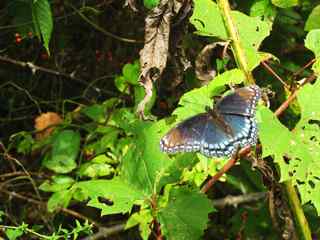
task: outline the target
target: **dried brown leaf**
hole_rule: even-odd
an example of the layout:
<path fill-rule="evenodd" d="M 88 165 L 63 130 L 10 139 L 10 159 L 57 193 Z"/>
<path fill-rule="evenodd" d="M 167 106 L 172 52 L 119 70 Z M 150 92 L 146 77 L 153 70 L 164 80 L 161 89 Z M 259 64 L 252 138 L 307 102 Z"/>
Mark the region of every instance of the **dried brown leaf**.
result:
<path fill-rule="evenodd" d="M 196 75 L 199 80 L 204 81 L 204 84 L 213 79 L 216 75 L 216 70 L 213 65 L 211 61 L 212 61 L 212 57 L 217 47 L 221 46 L 225 47 L 228 46 L 228 43 L 222 42 L 215 42 L 205 46 L 198 55 L 195 62 L 195 71 Z M 225 53 L 225 51 L 223 51 L 223 56 Z"/>
<path fill-rule="evenodd" d="M 137 112 L 141 118 L 145 118 L 144 111 L 146 103 L 150 101 L 152 94 L 153 81 L 154 82 L 159 79 L 166 65 L 168 57 L 169 51 L 169 46 L 170 26 L 172 19 L 179 11 L 183 5 L 183 2 L 175 0 L 161 0 L 157 7 L 151 10 L 145 21 L 145 43 L 144 47 L 140 52 L 140 60 L 141 68 L 140 83 L 145 89 L 146 94 L 143 100 L 138 104 Z"/>
<path fill-rule="evenodd" d="M 62 118 L 56 113 L 54 112 L 48 112 L 42 114 L 35 119 L 35 128 L 38 132 L 37 131 L 36 137 L 38 140 L 43 139 L 47 137 L 51 134 L 54 129 L 54 126 L 52 125 L 56 125 L 59 124 L 63 122 Z"/>

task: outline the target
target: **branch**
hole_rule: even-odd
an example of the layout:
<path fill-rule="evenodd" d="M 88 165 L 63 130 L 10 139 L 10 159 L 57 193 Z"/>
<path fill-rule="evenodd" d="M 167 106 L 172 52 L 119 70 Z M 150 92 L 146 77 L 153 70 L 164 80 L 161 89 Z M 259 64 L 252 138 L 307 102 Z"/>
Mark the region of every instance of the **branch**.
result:
<path fill-rule="evenodd" d="M 61 72 L 51 69 L 36 65 L 31 62 L 25 62 L 17 60 L 4 56 L 0 56 L 0 61 L 8 63 L 24 68 L 30 69 L 32 73 L 33 74 L 34 74 L 38 71 L 46 73 L 53 75 L 67 78 L 86 86 L 90 87 L 98 93 L 101 92 L 113 96 L 115 96 L 114 92 L 105 90 L 106 89 L 102 89 L 95 87 L 91 86 L 87 81 L 81 79 L 74 76 L 74 72 L 70 74 Z"/>
<path fill-rule="evenodd" d="M 94 234 L 91 236 L 86 237 L 80 240 L 96 240 L 104 238 L 105 239 L 111 235 L 112 235 L 119 232 L 124 230 L 125 228 L 125 224 L 119 224 L 117 225 L 116 225 L 108 227 L 100 227 L 98 232 Z"/>
<path fill-rule="evenodd" d="M 235 207 L 240 204 L 247 203 L 251 202 L 258 201 L 267 197 L 267 193 L 265 192 L 259 192 L 255 193 L 251 193 L 235 196 L 229 195 L 223 198 L 215 200 L 213 202 L 214 207 L 219 208 L 223 208 L 227 206 L 235 206 Z"/>

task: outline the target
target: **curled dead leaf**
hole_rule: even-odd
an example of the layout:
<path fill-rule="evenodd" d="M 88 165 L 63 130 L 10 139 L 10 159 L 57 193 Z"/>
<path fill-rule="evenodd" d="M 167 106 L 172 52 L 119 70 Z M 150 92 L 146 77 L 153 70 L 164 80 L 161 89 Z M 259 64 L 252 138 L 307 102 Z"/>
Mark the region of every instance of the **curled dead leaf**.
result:
<path fill-rule="evenodd" d="M 198 55 L 195 62 L 195 72 L 198 79 L 205 82 L 202 84 L 206 84 L 216 76 L 216 70 L 213 65 L 212 60 L 212 59 L 215 54 L 216 50 L 220 50 L 216 48 L 223 46 L 221 57 L 222 59 L 226 54 L 226 50 L 229 43 L 227 42 L 215 42 L 205 46 Z"/>
<path fill-rule="evenodd" d="M 48 112 L 42 114 L 35 119 L 35 126 L 34 126 L 37 131 L 36 135 L 36 139 L 40 140 L 45 138 L 49 136 L 51 134 L 55 127 L 53 126 L 63 122 L 62 118 L 56 113 L 54 112 Z"/>

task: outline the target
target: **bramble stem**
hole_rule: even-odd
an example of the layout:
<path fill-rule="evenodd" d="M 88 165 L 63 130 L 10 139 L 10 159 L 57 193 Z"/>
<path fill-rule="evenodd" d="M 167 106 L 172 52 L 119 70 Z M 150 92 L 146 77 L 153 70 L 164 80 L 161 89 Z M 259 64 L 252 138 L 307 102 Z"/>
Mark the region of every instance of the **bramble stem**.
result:
<path fill-rule="evenodd" d="M 230 6 L 228 0 L 217 0 L 217 3 L 220 9 L 221 14 L 224 20 L 225 27 L 228 33 L 229 37 L 232 41 L 231 44 L 235 57 L 235 59 L 239 67 L 244 73 L 246 76 L 247 82 L 246 80 L 246 85 L 252 84 L 256 83 L 251 72 L 249 68 L 245 53 L 243 48 L 242 47 L 238 31 L 234 21 L 231 15 L 231 11 Z"/>
<path fill-rule="evenodd" d="M 298 195 L 294 186 L 291 180 L 289 180 L 284 182 L 285 188 L 287 193 L 291 211 L 293 212 L 295 219 L 297 225 L 299 225 L 303 239 L 308 240 L 312 240 L 311 230 L 310 230 L 308 222 L 304 214 Z"/>
<path fill-rule="evenodd" d="M 227 31 L 230 39 L 232 40 L 231 44 L 235 57 L 235 59 L 239 67 L 244 73 L 246 76 L 246 85 L 255 83 L 253 76 L 249 68 L 247 59 L 243 48 L 242 47 L 238 31 L 234 21 L 231 14 L 231 9 L 228 0 L 217 0 L 218 5 Z M 304 240 L 312 240 L 310 229 L 302 208 L 299 198 L 292 182 L 289 181 L 284 182 L 287 195 L 291 210 L 295 218 L 296 225 L 301 229 L 301 234 Z"/>

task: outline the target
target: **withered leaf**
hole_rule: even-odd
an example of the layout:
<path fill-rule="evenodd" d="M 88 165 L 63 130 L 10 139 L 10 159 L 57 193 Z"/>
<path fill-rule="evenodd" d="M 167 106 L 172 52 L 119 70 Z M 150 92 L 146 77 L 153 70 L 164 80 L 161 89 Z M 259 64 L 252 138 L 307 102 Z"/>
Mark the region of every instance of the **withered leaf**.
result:
<path fill-rule="evenodd" d="M 146 94 L 143 100 L 138 104 L 137 112 L 141 118 L 145 118 L 144 114 L 144 110 L 146 103 L 150 101 L 152 93 L 153 82 L 159 79 L 166 65 L 168 57 L 169 42 L 170 30 L 170 26 L 173 15 L 174 16 L 178 13 L 180 9 L 183 4 L 176 0 L 161 0 L 157 7 L 151 10 L 151 11 L 146 18 L 145 23 L 145 41 L 144 48 L 140 52 L 140 62 L 141 68 L 140 81 L 141 85 L 145 88 Z"/>
<path fill-rule="evenodd" d="M 224 42 L 215 42 L 205 46 L 198 55 L 195 62 L 195 71 L 196 75 L 199 80 L 204 81 L 204 84 L 213 79 L 216 75 L 216 70 L 213 65 L 212 60 L 212 58 L 214 54 L 215 49 L 219 46 L 225 47 L 223 48 L 225 49 L 228 45 L 228 43 Z M 222 55 L 226 55 L 225 50 L 223 50 L 223 54 Z"/>

